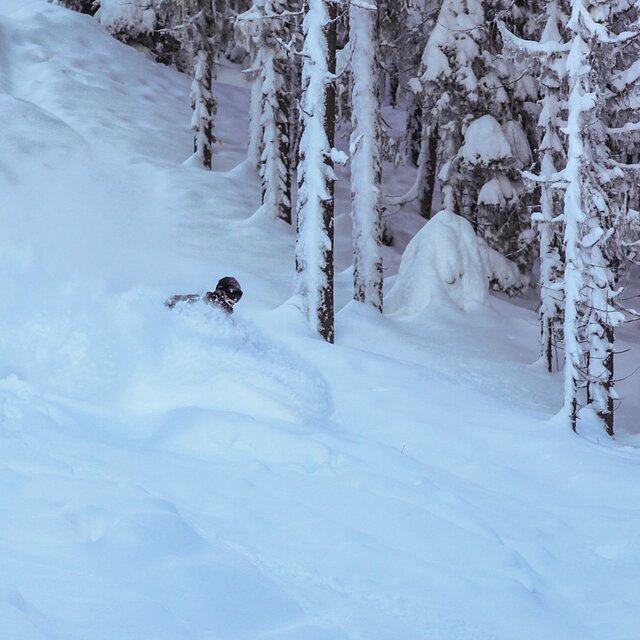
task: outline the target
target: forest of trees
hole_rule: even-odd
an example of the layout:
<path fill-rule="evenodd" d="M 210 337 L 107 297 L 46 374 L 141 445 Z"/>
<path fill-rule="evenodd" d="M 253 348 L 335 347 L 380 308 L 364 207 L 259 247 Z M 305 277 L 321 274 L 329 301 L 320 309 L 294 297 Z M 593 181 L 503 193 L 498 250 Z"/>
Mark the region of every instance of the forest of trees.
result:
<path fill-rule="evenodd" d="M 262 181 L 262 213 L 278 224 L 296 224 L 295 285 L 311 328 L 330 343 L 334 341 L 334 164 L 350 163 L 354 299 L 383 312 L 382 244 L 389 241 L 382 216 L 387 206 L 414 203 L 425 219 L 443 208 L 467 219 L 483 242 L 516 265 L 521 277 L 516 284 L 493 277 L 492 286 L 514 296 L 533 286 L 539 293 L 541 357 L 549 372 L 564 370 L 564 417 L 575 431 L 579 409 L 589 405 L 610 435 L 614 435 L 616 326 L 640 316 L 624 306 L 624 281 L 640 258 L 640 229 L 637 138 L 640 133 L 640 10 L 635 0 L 125 0 L 60 0 L 60 4 L 94 15 L 116 38 L 147 48 L 159 62 L 173 65 L 193 78 L 191 97 L 194 152 L 204 168 L 215 169 L 216 66 L 224 59 L 243 64 L 251 90 L 249 157 Z M 404 194 L 385 194 L 382 169 L 400 163 L 415 167 L 415 184 Z M 380 113 L 389 106 L 407 113 L 404 135 L 392 137 Z M 349 157 L 333 148 L 337 131 L 349 136 Z"/>

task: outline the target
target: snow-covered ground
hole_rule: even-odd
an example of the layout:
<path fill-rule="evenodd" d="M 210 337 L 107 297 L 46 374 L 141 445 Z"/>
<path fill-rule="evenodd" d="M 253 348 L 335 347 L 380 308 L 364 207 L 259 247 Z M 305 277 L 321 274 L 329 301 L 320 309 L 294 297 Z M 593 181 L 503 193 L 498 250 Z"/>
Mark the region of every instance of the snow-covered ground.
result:
<path fill-rule="evenodd" d="M 259 205 L 259 185 L 252 169 L 244 163 L 248 93 L 228 69 L 220 86 L 216 172 L 210 173 L 184 162 L 191 152 L 188 79 L 110 38 L 94 20 L 39 0 L 0 0 L 0 275 L 0 637 L 11 640 L 636 640 L 640 635 L 640 444 L 640 376 L 621 382 L 622 403 L 615 442 L 585 425 L 579 437 L 553 420 L 561 401 L 561 380 L 536 365 L 538 326 L 532 310 L 496 297 L 462 311 L 443 296 L 415 313 L 380 316 L 349 301 L 347 185 L 339 184 L 337 345 L 330 346 L 311 336 L 291 298 L 294 237 L 287 225 L 250 218 Z M 197 306 L 171 312 L 161 305 L 171 293 L 207 290 L 223 275 L 236 275 L 246 292 L 232 320 Z M 636 324 L 621 330 L 620 378 L 632 373 L 639 361 L 640 333 Z M 398 269 L 402 246 L 385 249 L 390 286 Z M 409 238 L 410 212 L 396 214 L 397 238 Z M 402 174 L 388 189 L 401 193 L 408 177 Z"/>

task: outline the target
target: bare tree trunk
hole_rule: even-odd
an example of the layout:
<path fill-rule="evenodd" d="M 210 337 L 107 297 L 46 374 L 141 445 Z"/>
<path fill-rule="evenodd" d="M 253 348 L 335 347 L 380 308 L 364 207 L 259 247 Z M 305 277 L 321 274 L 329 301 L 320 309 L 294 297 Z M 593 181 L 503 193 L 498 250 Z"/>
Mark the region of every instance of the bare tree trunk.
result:
<path fill-rule="evenodd" d="M 422 169 L 424 172 L 419 196 L 420 198 L 420 212 L 421 216 L 427 219 L 431 218 L 432 212 L 437 170 L 438 129 L 437 126 L 433 128 L 427 127 L 423 120 L 423 130 L 426 128 L 424 135 L 423 147 L 420 154 L 426 156 L 420 161 L 425 163 Z"/>

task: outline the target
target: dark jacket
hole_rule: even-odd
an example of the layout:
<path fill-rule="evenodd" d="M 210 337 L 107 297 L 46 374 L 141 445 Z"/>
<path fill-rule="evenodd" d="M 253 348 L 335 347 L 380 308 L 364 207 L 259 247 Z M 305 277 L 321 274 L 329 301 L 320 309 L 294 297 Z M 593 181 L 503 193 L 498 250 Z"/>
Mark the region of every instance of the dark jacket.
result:
<path fill-rule="evenodd" d="M 182 302 L 192 304 L 201 300 L 208 304 L 218 307 L 228 314 L 232 314 L 234 305 L 239 301 L 243 293 L 237 280 L 231 276 L 220 279 L 214 291 L 208 291 L 204 295 L 196 294 L 191 294 L 175 295 L 168 299 L 165 304 L 168 308 L 173 309 L 177 304 Z"/>

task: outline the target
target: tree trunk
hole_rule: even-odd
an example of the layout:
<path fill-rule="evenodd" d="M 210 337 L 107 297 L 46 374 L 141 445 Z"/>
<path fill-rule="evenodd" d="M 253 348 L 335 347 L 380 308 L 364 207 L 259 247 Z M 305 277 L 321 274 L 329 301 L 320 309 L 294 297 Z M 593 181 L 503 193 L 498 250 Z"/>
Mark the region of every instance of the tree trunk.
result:
<path fill-rule="evenodd" d="M 260 104 L 262 110 L 260 124 L 262 135 L 262 151 L 260 159 L 260 173 L 262 181 L 262 201 L 268 211 L 268 215 L 274 218 L 280 218 L 291 225 L 291 188 L 289 146 L 289 122 L 288 103 L 286 93 L 286 66 L 277 56 L 277 49 L 270 47 L 264 47 L 261 57 L 262 64 L 261 83 L 262 88 Z"/>
<path fill-rule="evenodd" d="M 326 82 L 324 129 L 328 142 L 329 152 L 325 157 L 325 163 L 328 168 L 325 181 L 329 197 L 322 201 L 323 217 L 323 224 L 330 242 L 323 267 L 326 283 L 321 292 L 321 303 L 319 311 L 319 324 L 320 334 L 328 343 L 333 343 L 335 339 L 334 317 L 335 313 L 334 302 L 334 185 L 335 182 L 331 152 L 335 143 L 336 109 L 336 91 L 334 81 Z M 329 2 L 327 7 L 329 16 L 329 22 L 326 26 L 327 50 L 327 71 L 334 76 L 336 69 L 337 43 L 337 2 Z"/>
<path fill-rule="evenodd" d="M 310 327 L 328 342 L 334 343 L 334 177 L 331 153 L 334 143 L 335 121 L 335 91 L 332 78 L 336 67 L 336 3 L 324 0 L 307 0 L 303 28 L 304 32 L 301 111 L 302 133 L 299 146 L 297 222 L 296 271 L 295 292 L 301 296 L 304 312 Z"/>
<path fill-rule="evenodd" d="M 606 411 L 601 413 L 600 416 L 604 423 L 606 431 L 609 436 L 614 436 L 614 397 L 613 393 L 614 375 L 614 351 L 615 340 L 614 329 L 608 325 L 605 329 L 605 339 L 611 345 L 603 364 L 607 372 L 605 387 L 607 394 L 607 404 Z"/>
<path fill-rule="evenodd" d="M 426 122 L 423 122 L 423 130 L 426 130 L 424 145 L 424 149 L 420 154 L 424 153 L 426 161 L 422 170 L 424 171 L 419 197 L 420 197 L 420 213 L 423 218 L 430 219 L 432 214 L 436 180 L 437 170 L 438 130 L 437 126 L 433 128 L 426 126 Z"/>
<path fill-rule="evenodd" d="M 376 81 L 377 69 L 376 51 L 377 47 L 377 18 L 375 10 L 351 5 L 350 10 L 350 38 L 352 54 L 352 97 L 351 176 L 352 214 L 354 267 L 354 299 L 369 304 L 379 311 L 383 310 L 383 269 L 381 249 L 382 230 L 381 183 L 381 168 L 379 144 L 380 134 L 380 107 Z"/>
<path fill-rule="evenodd" d="M 286 87 L 286 80 L 288 77 L 288 66 L 281 61 L 277 63 L 283 83 L 277 94 L 277 100 L 279 108 L 279 116 L 276 123 L 279 139 L 279 157 L 282 164 L 282 178 L 283 182 L 282 187 L 283 191 L 278 214 L 280 218 L 289 224 L 292 224 L 292 191 L 291 168 L 291 140 L 290 101 L 289 94 Z"/>
<path fill-rule="evenodd" d="M 201 14 L 196 23 L 195 31 L 197 40 L 196 45 L 194 76 L 191 93 L 191 100 L 193 112 L 191 126 L 194 136 L 194 153 L 206 169 L 212 169 L 212 149 L 215 142 L 215 137 L 213 133 L 213 118 L 217 110 L 217 105 L 213 92 L 214 68 L 214 54 L 213 39 L 215 35 L 215 19 L 213 6 L 211 0 L 205 0 L 202 6 Z"/>

